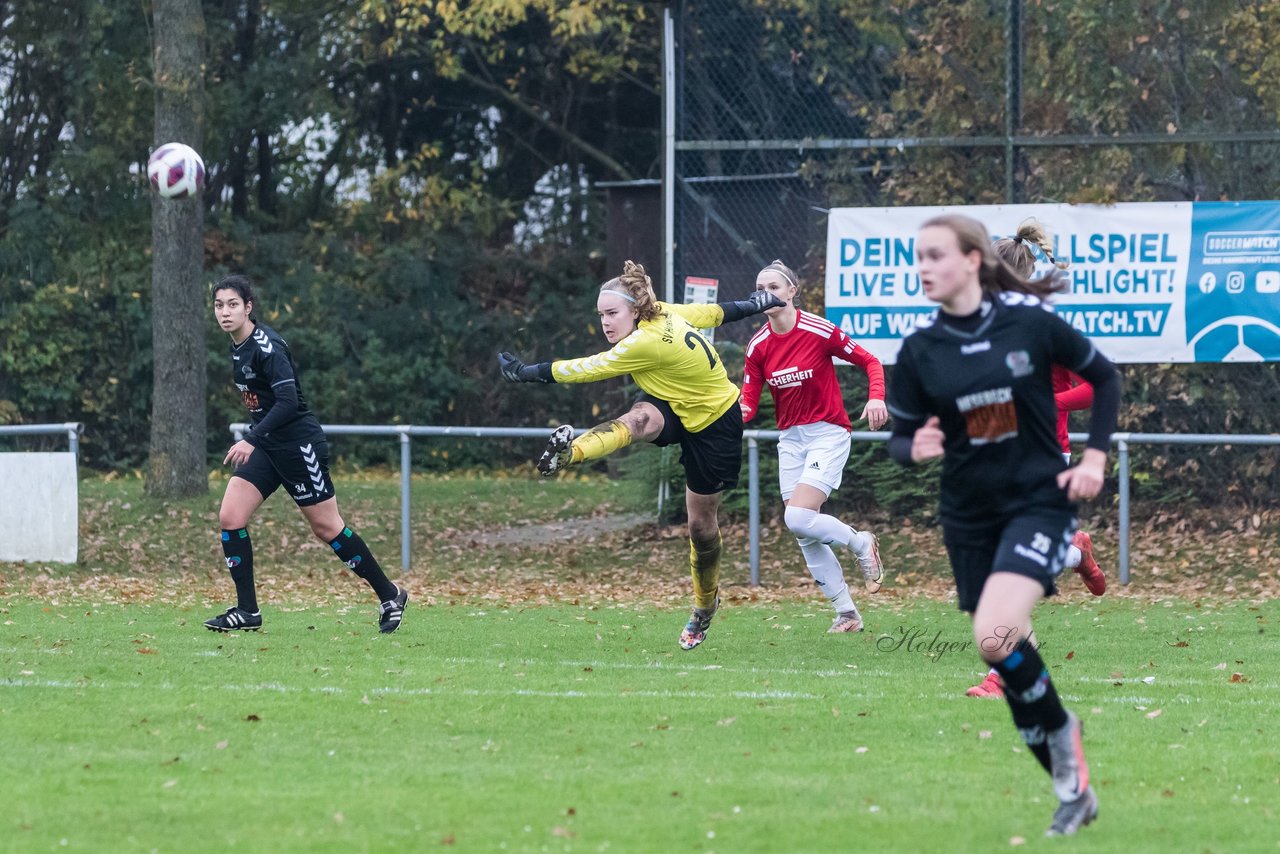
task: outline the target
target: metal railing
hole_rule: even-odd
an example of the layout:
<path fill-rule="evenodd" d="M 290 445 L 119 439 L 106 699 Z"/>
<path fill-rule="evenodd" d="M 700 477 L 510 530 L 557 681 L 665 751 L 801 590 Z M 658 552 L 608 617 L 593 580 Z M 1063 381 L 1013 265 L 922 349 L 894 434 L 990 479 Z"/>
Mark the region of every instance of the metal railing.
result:
<path fill-rule="evenodd" d="M 400 444 L 401 546 L 402 570 L 410 569 L 410 499 L 411 439 L 416 437 L 488 438 L 547 438 L 549 430 L 542 428 L 468 427 L 373 425 L 323 425 L 322 430 L 329 435 L 397 436 Z M 228 425 L 235 440 L 239 442 L 250 427 L 248 423 L 239 422 Z M 578 430 L 575 435 L 581 435 L 582 430 Z"/>
<path fill-rule="evenodd" d="M 401 524 L 401 545 L 402 567 L 407 570 L 410 565 L 410 503 L 411 441 L 413 437 L 490 438 L 547 438 L 547 428 L 466 427 L 375 425 L 324 425 L 324 432 L 334 435 L 397 436 L 400 442 Z M 1130 446 L 1139 444 L 1220 445 L 1280 446 L 1280 435 L 1185 434 L 1116 433 L 1110 439 L 1117 449 L 1119 536 L 1118 557 L 1120 582 L 1127 585 L 1130 580 Z M 759 442 L 777 441 L 781 431 L 749 429 L 744 432 L 748 455 L 749 530 L 749 557 L 752 586 L 759 585 L 760 549 Z M 886 441 L 891 434 L 886 431 L 855 431 L 850 434 L 853 441 Z M 236 440 L 241 439 L 250 426 L 244 423 L 232 423 L 229 428 Z M 1087 439 L 1086 433 L 1070 433 L 1071 440 L 1078 443 Z"/>
<path fill-rule="evenodd" d="M 68 439 L 69 451 L 78 456 L 80 436 L 84 430 L 84 424 L 79 422 L 68 422 L 57 424 L 7 425 L 0 426 L 0 436 L 25 435 L 54 435 L 65 433 Z"/>

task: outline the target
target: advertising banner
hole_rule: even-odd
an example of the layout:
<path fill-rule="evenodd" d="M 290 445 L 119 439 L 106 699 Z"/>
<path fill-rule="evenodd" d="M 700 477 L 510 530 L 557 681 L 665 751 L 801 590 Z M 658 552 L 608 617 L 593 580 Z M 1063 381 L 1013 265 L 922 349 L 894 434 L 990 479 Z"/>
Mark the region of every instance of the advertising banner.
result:
<path fill-rule="evenodd" d="M 922 294 L 914 258 L 916 231 L 925 220 L 942 213 L 961 213 L 984 222 L 994 239 L 1014 234 L 1019 224 L 1030 217 L 1039 220 L 1053 237 L 1055 258 L 1070 264 L 1063 274 L 1070 287 L 1052 299 L 1056 312 L 1118 363 L 1280 361 L 1280 201 L 1225 203 L 1137 203 L 1110 205 L 1021 205 L 950 207 L 841 208 L 830 211 L 826 258 L 826 317 L 885 363 L 894 363 L 902 338 L 937 307 Z M 1052 269 L 1047 259 L 1038 258 L 1036 276 Z"/>

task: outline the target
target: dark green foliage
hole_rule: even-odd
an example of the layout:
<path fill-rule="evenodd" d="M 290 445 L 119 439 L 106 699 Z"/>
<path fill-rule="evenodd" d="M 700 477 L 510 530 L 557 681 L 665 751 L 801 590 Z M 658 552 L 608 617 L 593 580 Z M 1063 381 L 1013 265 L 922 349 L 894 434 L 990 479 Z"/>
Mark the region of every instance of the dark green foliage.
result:
<path fill-rule="evenodd" d="M 255 277 L 261 317 L 291 342 L 312 407 L 326 423 L 592 425 L 625 411 L 635 393 L 624 380 L 574 387 L 504 384 L 493 355 L 507 348 L 531 362 L 604 350 L 594 313 L 596 285 L 606 277 L 601 199 L 583 183 L 659 174 L 659 28 L 651 3 L 589 8 L 604 20 L 568 33 L 546 3 L 531 3 L 519 19 L 477 20 L 468 4 L 429 15 L 412 4 L 347 0 L 281 3 L 204 3 L 208 32 L 205 265 L 209 281 L 234 270 Z M 141 171 L 152 142 L 152 64 L 145 6 L 75 0 L 0 17 L 0 60 L 15 71 L 0 96 L 0 422 L 86 422 L 83 463 L 103 470 L 143 467 L 151 405 L 149 203 Z M 826 4 L 789 0 L 715 18 L 706 40 L 751 20 L 760 32 L 690 59 L 686 82 L 729 80 L 701 93 L 688 118 L 723 138 L 994 133 L 1003 126 L 999 3 Z M 1273 75 L 1238 76 L 1271 66 L 1271 24 L 1255 4 L 1197 4 L 1150 30 L 1151 15 L 1060 6 L 1027 22 L 1025 127 L 1035 132 L 1164 131 L 1182 110 L 1184 128 L 1253 129 L 1276 115 Z M 809 220 L 783 221 L 775 204 L 758 206 L 771 234 L 810 227 L 814 206 L 989 200 L 1003 190 L 1000 151 L 697 153 L 698 175 L 800 173 L 793 192 Z M 1025 201 L 1276 196 L 1271 146 L 1191 146 L 1029 150 L 1017 168 Z M 1270 433 L 1280 421 L 1280 379 L 1275 365 L 1128 366 L 1123 430 Z M 1276 450 L 1136 447 L 1134 488 L 1143 499 L 1181 503 L 1280 492 Z M 855 443 L 843 486 L 830 505 L 851 520 L 876 507 L 894 515 L 931 515 L 936 468 L 899 469 L 876 443 Z M 537 441 L 415 441 L 415 467 L 528 463 L 540 450 Z M 246 416 L 229 380 L 226 340 L 209 318 L 209 461 L 216 467 L 231 439 L 226 425 Z M 333 450 L 349 466 L 396 464 L 396 441 L 341 438 Z M 789 257 L 807 285 L 807 309 L 820 313 L 821 245 Z M 656 482 L 663 454 L 643 447 L 602 466 Z M 777 515 L 775 447 L 759 446 L 762 511 Z M 720 335 L 719 350 L 735 381 L 741 376 L 741 329 Z M 675 510 L 682 509 L 683 479 L 673 450 L 665 455 Z M 746 510 L 743 488 L 725 497 L 731 514 Z M 752 427 L 773 426 L 769 395 Z M 1111 81 L 1114 54 L 1133 75 Z M 1215 27 L 1240 36 L 1224 49 Z M 772 241 L 759 237 L 758 251 L 773 258 Z M 723 281 L 736 297 L 750 281 Z M 1227 122 L 1218 108 L 1243 111 Z M 1195 108 L 1169 106 L 1174 94 Z"/>

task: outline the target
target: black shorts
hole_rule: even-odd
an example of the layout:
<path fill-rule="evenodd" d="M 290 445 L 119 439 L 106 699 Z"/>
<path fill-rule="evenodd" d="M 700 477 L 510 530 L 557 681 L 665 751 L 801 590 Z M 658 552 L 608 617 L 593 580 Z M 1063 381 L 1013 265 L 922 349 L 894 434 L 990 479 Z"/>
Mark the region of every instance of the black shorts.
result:
<path fill-rule="evenodd" d="M 1032 578 L 1043 585 L 1046 597 L 1056 593 L 1055 580 L 1062 571 L 1078 523 L 1072 509 L 1053 507 L 1033 507 L 983 525 L 943 523 L 944 539 L 956 584 L 959 609 L 971 613 L 975 611 L 987 579 L 993 572 L 1008 572 Z"/>
<path fill-rule="evenodd" d="M 298 506 L 302 507 L 314 505 L 334 497 L 335 493 L 329 474 L 327 441 L 323 438 L 270 449 L 256 447 L 246 463 L 236 467 L 232 476 L 242 478 L 255 486 L 265 500 L 282 484 Z"/>
<path fill-rule="evenodd" d="M 742 454 L 743 421 L 740 407 L 736 402 L 722 415 L 699 432 L 688 432 L 667 401 L 642 393 L 637 401 L 653 405 L 663 414 L 664 428 L 652 444 L 662 447 L 679 443 L 681 450 L 680 462 L 686 472 L 686 482 L 690 491 L 703 495 L 713 495 L 736 486 L 739 478 Z"/>

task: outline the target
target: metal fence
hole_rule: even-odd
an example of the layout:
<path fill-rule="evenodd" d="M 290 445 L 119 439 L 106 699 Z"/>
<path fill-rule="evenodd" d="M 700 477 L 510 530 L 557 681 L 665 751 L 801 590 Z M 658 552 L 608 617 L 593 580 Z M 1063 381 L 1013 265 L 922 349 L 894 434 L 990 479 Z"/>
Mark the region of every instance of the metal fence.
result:
<path fill-rule="evenodd" d="M 57 424 L 9 425 L 0 425 L 0 437 L 11 436 L 56 435 L 65 434 L 68 441 L 68 450 L 78 456 L 79 450 L 80 437 L 84 430 L 84 424 L 79 422 L 68 422 Z"/>
<path fill-rule="evenodd" d="M 400 444 L 400 508 L 402 569 L 409 570 L 411 563 L 410 487 L 412 466 L 411 443 L 414 438 L 546 438 L 547 430 L 543 428 L 366 425 L 325 425 L 326 434 L 395 437 Z M 1130 582 L 1131 448 L 1136 445 L 1229 446 L 1280 446 L 1280 435 L 1123 433 L 1112 434 L 1112 443 L 1116 446 L 1118 483 L 1118 549 L 1119 581 L 1124 585 Z M 760 550 L 760 522 L 759 443 L 778 441 L 780 431 L 750 429 L 743 432 L 748 454 L 749 533 L 749 560 L 752 586 L 759 584 Z M 84 428 L 83 423 L 70 422 L 58 424 L 0 426 L 0 436 L 66 435 L 70 452 L 78 454 L 80 437 Z M 886 442 L 888 432 L 856 431 L 850 435 L 855 442 Z M 233 422 L 229 427 L 234 439 L 240 440 L 251 425 Z M 1085 440 L 1088 434 L 1072 432 L 1071 439 L 1077 442 Z"/>
<path fill-rule="evenodd" d="M 826 210 L 833 207 L 1081 201 L 1171 201 L 1274 198 L 1280 186 L 1280 137 L 1274 105 L 1244 46 L 1267 3 L 1193 0 L 1167 7 L 1167 17 L 1134 0 L 1110 4 L 1060 4 L 1056 9 L 1019 0 L 845 0 L 817 3 L 806 0 L 673 0 L 667 6 L 667 153 L 672 224 L 670 269 L 677 295 L 686 276 L 716 277 L 731 297 L 752 288 L 757 271 L 779 256 L 816 288 L 823 280 Z M 724 330 L 729 339 L 748 331 Z"/>
<path fill-rule="evenodd" d="M 441 437 L 462 438 L 546 438 L 549 432 L 543 428 L 468 427 L 373 425 L 327 425 L 322 428 L 328 435 L 352 435 L 396 437 L 400 445 L 400 500 L 402 569 L 409 570 L 411 562 L 410 482 L 412 464 L 411 443 L 413 438 Z M 1115 433 L 1111 442 L 1117 447 L 1119 507 L 1119 581 L 1127 585 L 1130 580 L 1129 552 L 1131 491 L 1130 450 L 1133 445 L 1217 445 L 1280 446 L 1280 435 L 1176 434 Z M 760 523 L 759 442 L 777 441 L 781 434 L 776 430 L 744 430 L 748 454 L 749 533 L 749 554 L 751 585 L 758 586 L 760 578 Z M 856 442 L 884 442 L 891 434 L 883 431 L 855 431 L 850 436 Z M 228 426 L 235 439 L 239 441 L 250 426 L 244 423 L 234 423 Z M 1079 442 L 1088 438 L 1086 433 L 1071 433 L 1071 440 Z"/>

